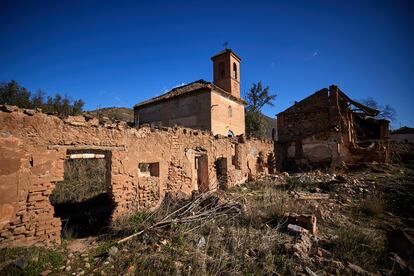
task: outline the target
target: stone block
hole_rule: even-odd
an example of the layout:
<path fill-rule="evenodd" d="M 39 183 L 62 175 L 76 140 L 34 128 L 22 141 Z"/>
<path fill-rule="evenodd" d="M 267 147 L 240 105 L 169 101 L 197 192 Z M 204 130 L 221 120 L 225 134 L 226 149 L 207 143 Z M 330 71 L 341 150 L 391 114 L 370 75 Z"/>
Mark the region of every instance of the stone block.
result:
<path fill-rule="evenodd" d="M 37 193 L 32 193 L 34 194 L 29 194 L 28 202 L 32 202 L 41 201 L 45 200 L 45 196 L 44 196 L 40 193 L 41 194 Z"/>
<path fill-rule="evenodd" d="M 310 233 L 315 235 L 317 232 L 317 227 L 316 223 L 317 221 L 316 216 L 312 215 L 306 215 L 308 214 L 302 215 L 304 214 L 300 215 L 293 213 L 286 213 L 285 216 L 287 223 L 292 224 L 298 225 L 304 228 L 310 232 Z"/>
<path fill-rule="evenodd" d="M 14 234 L 10 231 L 6 230 L 7 231 L 2 231 L 0 234 L 1 237 L 7 238 L 12 236 Z"/>

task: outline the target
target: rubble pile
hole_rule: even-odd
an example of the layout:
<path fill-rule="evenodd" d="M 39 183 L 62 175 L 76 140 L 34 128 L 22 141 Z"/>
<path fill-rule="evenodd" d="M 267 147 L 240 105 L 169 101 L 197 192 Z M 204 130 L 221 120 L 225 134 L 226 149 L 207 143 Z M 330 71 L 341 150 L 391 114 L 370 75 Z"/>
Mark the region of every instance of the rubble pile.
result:
<path fill-rule="evenodd" d="M 348 227 L 352 228 L 355 223 L 353 217 L 356 213 L 358 219 L 360 215 L 354 211 L 362 201 L 376 197 L 382 187 L 378 185 L 378 180 L 391 175 L 390 169 L 375 166 L 370 168 L 370 171 L 375 170 L 375 177 L 370 173 L 341 174 L 333 173 L 323 173 L 318 171 L 307 173 L 301 173 L 289 175 L 281 174 L 278 179 L 284 178 L 287 186 L 290 177 L 301 183 L 288 193 L 297 203 L 308 207 L 308 212 L 303 214 L 291 213 L 285 213 L 284 220 L 286 233 L 292 236 L 291 240 L 284 245 L 285 250 L 299 263 L 294 273 L 302 272 L 307 275 L 412 275 L 413 271 L 412 259 L 414 255 L 414 230 L 410 228 L 393 227 L 386 225 L 382 227 L 385 231 L 381 230 L 384 236 L 387 254 L 387 261 L 392 265 L 393 269 L 384 269 L 376 271 L 368 271 L 362 267 L 349 261 L 339 260 L 331 250 L 334 244 L 338 244 L 338 236 L 334 234 L 328 234 L 326 230 L 320 231 L 319 223 L 323 223 L 323 228 L 330 227 L 329 225 L 337 225 L 345 229 Z M 404 192 L 404 197 L 411 197 L 410 191 Z M 396 186 L 393 193 L 401 193 Z M 394 214 L 386 213 L 385 215 L 395 218 Z M 317 268 L 322 268 L 318 272 Z"/>

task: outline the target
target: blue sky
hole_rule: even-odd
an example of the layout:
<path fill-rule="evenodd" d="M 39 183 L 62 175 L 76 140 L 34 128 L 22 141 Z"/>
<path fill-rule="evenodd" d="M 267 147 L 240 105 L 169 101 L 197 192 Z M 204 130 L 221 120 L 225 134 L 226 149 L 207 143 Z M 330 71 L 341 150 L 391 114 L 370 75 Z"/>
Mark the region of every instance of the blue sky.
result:
<path fill-rule="evenodd" d="M 390 104 L 397 109 L 397 121 L 393 123 L 394 128 L 403 125 L 414 126 L 414 22 L 412 1 L 336 1 L 332 0 L 314 1 L 151 1 L 144 3 L 133 1 L 8 1 L 0 0 L 0 81 L 5 82 L 13 79 L 33 91 L 41 89 L 52 95 L 57 92 L 84 99 L 87 110 L 99 107 L 122 106 L 132 107 L 135 103 L 160 94 L 170 88 L 199 79 L 212 80 L 211 56 L 223 49 L 223 43 L 227 41 L 230 47 L 242 58 L 241 71 L 241 88 L 243 94 L 254 82 L 261 81 L 278 95 L 274 107 L 266 107 L 264 111 L 267 115 L 272 116 L 319 89 L 336 84 L 351 97 L 357 100 L 372 96 L 381 104 Z"/>

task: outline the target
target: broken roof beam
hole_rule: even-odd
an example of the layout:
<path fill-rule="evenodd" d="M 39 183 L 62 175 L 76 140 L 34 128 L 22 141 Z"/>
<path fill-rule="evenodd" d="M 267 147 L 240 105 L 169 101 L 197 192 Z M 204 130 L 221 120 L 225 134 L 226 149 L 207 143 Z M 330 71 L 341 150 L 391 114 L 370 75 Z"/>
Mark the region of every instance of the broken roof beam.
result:
<path fill-rule="evenodd" d="M 378 115 L 379 114 L 379 110 L 369 107 L 354 100 L 350 98 L 342 91 L 338 88 L 337 88 L 339 96 L 341 99 L 346 101 L 350 103 L 361 110 L 362 111 L 367 115 L 374 117 Z"/>

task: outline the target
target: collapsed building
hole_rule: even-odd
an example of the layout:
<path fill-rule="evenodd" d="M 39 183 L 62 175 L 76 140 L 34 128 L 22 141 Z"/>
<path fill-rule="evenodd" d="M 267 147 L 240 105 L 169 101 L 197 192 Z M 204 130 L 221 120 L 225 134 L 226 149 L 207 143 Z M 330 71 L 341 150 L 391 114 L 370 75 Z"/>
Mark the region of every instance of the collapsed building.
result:
<path fill-rule="evenodd" d="M 389 121 L 373 119 L 380 112 L 351 99 L 335 85 L 329 87 L 316 92 L 277 115 L 278 136 L 277 155 L 278 167 L 284 170 L 307 169 L 325 167 L 336 167 L 344 163 L 353 163 L 361 161 L 370 161 L 387 162 L 388 155 Z"/>
<path fill-rule="evenodd" d="M 114 207 L 111 218 L 113 220 L 123 215 L 140 210 L 157 208 L 167 193 L 175 197 L 190 196 L 195 191 L 205 192 L 210 190 L 225 189 L 241 183 L 260 174 L 265 174 L 273 172 L 275 164 L 273 152 L 274 146 L 272 141 L 255 139 L 247 140 L 242 136 L 230 138 L 204 131 L 180 127 L 171 127 L 153 128 L 149 127 L 133 128 L 123 122 L 113 123 L 102 123 L 96 118 L 80 116 L 70 117 L 63 119 L 32 110 L 24 110 L 9 106 L 1 106 L 0 117 L 0 247 L 40 244 L 60 242 L 62 223 L 59 217 L 54 217 L 54 209 L 49 198 L 58 182 L 64 180 L 64 161 L 73 158 L 103 158 L 106 162 L 106 176 L 107 190 Z"/>

